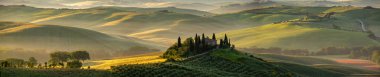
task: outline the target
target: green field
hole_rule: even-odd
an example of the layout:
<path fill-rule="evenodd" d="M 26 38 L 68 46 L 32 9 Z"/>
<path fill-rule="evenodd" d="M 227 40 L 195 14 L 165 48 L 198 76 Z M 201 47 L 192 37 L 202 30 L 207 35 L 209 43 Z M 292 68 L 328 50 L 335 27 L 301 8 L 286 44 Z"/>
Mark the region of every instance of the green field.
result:
<path fill-rule="evenodd" d="M 300 26 L 292 23 L 283 23 L 279 24 L 270 24 L 262 26 L 256 27 L 237 30 L 228 31 L 218 35 L 220 36 L 226 33 L 233 39 L 231 41 L 236 44 L 236 46 L 243 48 L 256 47 L 265 47 L 263 48 L 272 47 L 280 47 L 286 49 L 308 49 L 312 51 L 316 51 L 320 49 L 320 48 L 324 48 L 333 46 L 338 47 L 347 47 L 370 46 L 378 46 L 379 42 L 369 38 L 367 33 L 360 32 L 356 32 L 337 30 L 333 29 L 317 28 L 312 28 Z"/>

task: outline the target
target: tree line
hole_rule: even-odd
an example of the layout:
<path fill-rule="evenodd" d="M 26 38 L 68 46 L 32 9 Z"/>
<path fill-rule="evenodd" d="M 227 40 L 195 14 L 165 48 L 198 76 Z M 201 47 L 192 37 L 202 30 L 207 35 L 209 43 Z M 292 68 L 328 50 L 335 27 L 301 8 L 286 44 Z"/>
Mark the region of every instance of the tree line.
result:
<path fill-rule="evenodd" d="M 216 38 L 215 33 L 213 33 L 212 38 L 209 37 L 204 35 L 204 33 L 201 35 L 196 34 L 194 38 L 192 37 L 187 38 L 185 41 L 182 41 L 181 37 L 178 37 L 178 38 L 177 42 L 167 49 L 167 50 L 163 55 L 164 58 L 168 58 L 175 59 L 183 57 L 187 57 L 203 53 L 208 52 L 215 49 L 227 49 L 229 48 L 234 49 L 235 47 L 236 46 L 232 45 L 230 40 L 227 35 L 227 34 L 224 35 L 224 39 L 219 39 L 219 44 L 217 43 L 218 41 Z"/>
<path fill-rule="evenodd" d="M 31 57 L 26 61 L 22 59 L 13 58 L 9 58 L 4 60 L 0 60 L 1 66 L 1 67 L 10 68 L 47 68 L 55 68 L 58 66 L 60 66 L 62 68 L 81 68 L 82 66 L 82 62 L 83 62 L 90 59 L 89 53 L 86 51 L 76 51 L 72 52 L 55 52 L 50 54 L 50 58 L 51 58 L 48 62 L 40 63 L 33 57 Z"/>
<path fill-rule="evenodd" d="M 19 68 L 32 68 L 37 65 L 37 60 L 33 57 L 31 57 L 27 60 L 20 59 L 14 58 L 9 58 L 4 60 L 0 60 L 0 62 L 1 66 L 0 67 L 6 67 Z"/>
<path fill-rule="evenodd" d="M 261 48 L 258 47 L 253 47 L 249 48 L 242 48 L 239 50 L 247 51 L 255 53 L 268 53 L 272 54 L 287 55 L 295 55 L 302 56 L 306 56 L 310 55 L 310 53 L 309 55 L 310 51 L 306 49 L 285 49 L 278 47 Z"/>

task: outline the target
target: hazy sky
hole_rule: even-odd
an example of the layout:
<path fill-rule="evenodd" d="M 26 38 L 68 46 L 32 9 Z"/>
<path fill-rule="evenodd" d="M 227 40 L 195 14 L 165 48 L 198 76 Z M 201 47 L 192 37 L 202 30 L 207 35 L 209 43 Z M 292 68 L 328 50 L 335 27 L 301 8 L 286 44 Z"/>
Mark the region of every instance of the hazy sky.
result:
<path fill-rule="evenodd" d="M 0 0 L 0 4 L 5 5 L 22 5 L 20 4 L 33 6 L 40 7 L 60 8 L 62 7 L 71 8 L 84 8 L 98 6 L 119 6 L 138 7 L 143 7 L 160 6 L 172 4 L 177 3 L 200 3 L 204 4 L 213 5 L 217 6 L 217 4 L 230 3 L 241 3 L 253 1 L 255 0 Z M 275 1 L 312 1 L 310 0 L 272 0 Z M 349 1 L 347 0 L 326 0 L 329 1 Z"/>

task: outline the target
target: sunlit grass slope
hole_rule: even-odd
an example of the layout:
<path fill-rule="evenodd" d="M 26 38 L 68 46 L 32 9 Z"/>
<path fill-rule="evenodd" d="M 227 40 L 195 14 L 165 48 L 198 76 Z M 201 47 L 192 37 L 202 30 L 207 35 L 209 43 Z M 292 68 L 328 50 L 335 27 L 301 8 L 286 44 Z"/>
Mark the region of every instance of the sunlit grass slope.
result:
<path fill-rule="evenodd" d="M 231 39 L 231 40 L 237 47 L 246 48 L 257 46 L 258 47 L 279 47 L 287 49 L 308 49 L 314 51 L 318 50 L 322 48 L 333 46 L 338 47 L 347 47 L 368 46 L 379 45 L 379 42 L 368 38 L 368 34 L 360 32 L 356 32 L 337 30 L 332 29 L 316 28 L 312 28 L 297 26 L 296 24 L 288 23 L 282 23 L 280 24 L 270 24 L 262 26 L 243 29 L 224 32 L 223 34 L 219 34 L 220 37 L 225 33 L 227 33 Z"/>
<path fill-rule="evenodd" d="M 162 54 L 162 52 L 153 52 L 155 53 L 150 53 L 138 55 L 133 56 L 124 58 L 119 58 L 108 60 L 104 60 L 92 61 L 87 64 L 94 64 L 90 66 L 91 68 L 96 69 L 110 69 L 112 65 L 113 66 L 116 66 L 128 64 L 140 64 L 155 63 L 159 63 L 164 62 L 167 60 L 165 59 L 160 57 Z"/>

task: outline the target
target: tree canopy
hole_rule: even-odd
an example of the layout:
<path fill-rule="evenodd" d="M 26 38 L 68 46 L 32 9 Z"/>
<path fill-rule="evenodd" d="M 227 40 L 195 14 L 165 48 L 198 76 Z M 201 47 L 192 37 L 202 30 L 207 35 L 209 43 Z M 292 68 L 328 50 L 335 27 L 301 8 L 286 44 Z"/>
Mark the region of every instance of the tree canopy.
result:
<path fill-rule="evenodd" d="M 76 52 L 72 52 L 71 55 L 74 60 L 80 60 L 84 61 L 85 60 L 89 60 L 90 58 L 90 56 L 88 52 L 86 51 L 74 51 Z"/>

